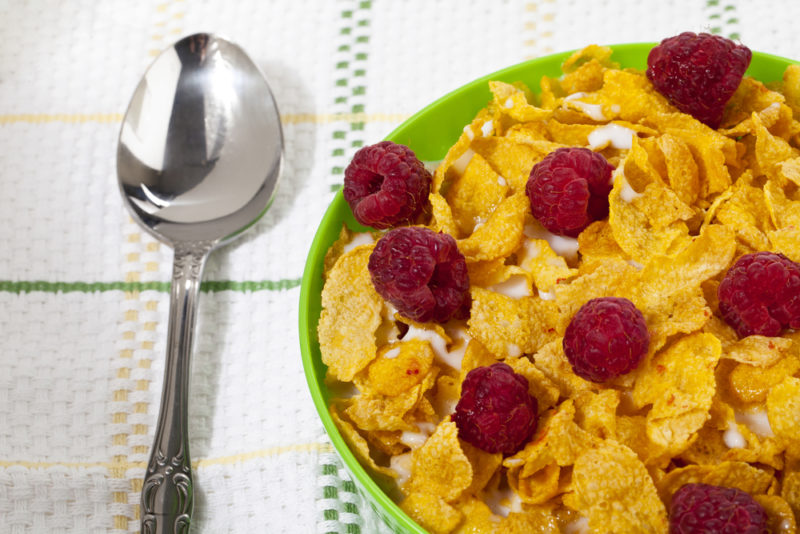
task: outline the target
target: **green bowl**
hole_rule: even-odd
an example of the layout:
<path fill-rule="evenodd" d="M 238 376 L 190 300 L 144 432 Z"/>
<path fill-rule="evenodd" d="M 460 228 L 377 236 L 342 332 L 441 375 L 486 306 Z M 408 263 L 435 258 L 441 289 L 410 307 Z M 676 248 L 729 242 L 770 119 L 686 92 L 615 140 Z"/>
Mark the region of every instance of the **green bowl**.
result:
<path fill-rule="evenodd" d="M 343 223 L 352 229 L 360 231 L 366 229 L 357 223 L 339 190 L 323 217 L 310 249 L 301 285 L 299 316 L 299 332 L 303 365 L 311 394 L 324 426 L 334 446 L 356 483 L 357 488 L 378 515 L 397 532 L 420 534 L 426 534 L 425 530 L 407 516 L 389 496 L 392 492 L 391 483 L 373 474 L 360 464 L 343 439 L 328 410 L 330 394 L 324 382 L 326 367 L 322 362 L 317 337 L 317 325 L 321 310 L 320 297 L 323 284 L 322 275 L 324 258 L 327 250 L 337 238 Z M 524 82 L 534 91 L 538 91 L 541 76 L 559 77 L 561 73 L 560 66 L 573 52 L 569 51 L 531 60 L 504 69 L 475 80 L 442 97 L 415 114 L 388 135 L 386 139 L 409 146 L 423 162 L 441 160 L 479 110 L 486 106 L 491 98 L 487 81 Z M 786 67 L 798 62 L 755 51 L 747 74 L 763 82 L 780 80 Z M 632 44 L 610 45 L 613 50 L 612 59 L 622 66 L 640 69 L 646 68 L 647 55 L 655 43 L 636 43 Z"/>

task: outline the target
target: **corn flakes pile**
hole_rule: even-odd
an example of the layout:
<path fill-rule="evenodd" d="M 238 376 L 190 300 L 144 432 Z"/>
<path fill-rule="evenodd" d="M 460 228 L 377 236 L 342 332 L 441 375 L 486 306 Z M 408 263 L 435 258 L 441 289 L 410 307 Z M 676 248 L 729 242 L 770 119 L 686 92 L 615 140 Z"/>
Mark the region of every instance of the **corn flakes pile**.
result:
<path fill-rule="evenodd" d="M 721 279 L 738 256 L 755 251 L 774 251 L 800 263 L 800 65 L 787 67 L 782 81 L 768 87 L 746 76 L 726 108 L 722 126 L 716 131 L 671 106 L 640 71 L 618 68 L 606 47 L 588 46 L 565 61 L 561 78 L 542 78 L 540 96 L 518 83 L 489 82 L 493 100 L 475 117 L 435 170 L 430 197 L 432 215 L 428 228 L 453 235 L 469 267 L 472 302 L 469 320 L 419 324 L 402 317 L 375 292 L 366 265 L 378 234 L 356 234 L 345 228 L 326 258 L 319 340 L 330 386 L 340 392 L 329 409 L 353 452 L 375 473 L 395 479 L 402 494 L 400 507 L 431 533 L 667 532 L 670 497 L 684 484 L 695 482 L 739 488 L 751 494 L 765 509 L 773 532 L 796 532 L 800 500 L 800 332 L 789 330 L 779 337 L 739 336 L 718 314 L 716 294 Z M 551 235 L 532 216 L 524 188 L 532 167 L 554 149 L 578 145 L 600 153 L 615 167 L 608 219 L 594 222 L 575 239 Z M 451 416 L 467 371 L 502 360 L 528 380 L 530 393 L 538 400 L 539 424 L 533 437 L 516 455 L 489 454 L 461 440 Z M 574 375 L 561 344 L 572 315 L 588 300 L 605 296 L 627 297 L 643 313 L 651 339 L 648 353 L 636 370 L 600 385 Z"/>

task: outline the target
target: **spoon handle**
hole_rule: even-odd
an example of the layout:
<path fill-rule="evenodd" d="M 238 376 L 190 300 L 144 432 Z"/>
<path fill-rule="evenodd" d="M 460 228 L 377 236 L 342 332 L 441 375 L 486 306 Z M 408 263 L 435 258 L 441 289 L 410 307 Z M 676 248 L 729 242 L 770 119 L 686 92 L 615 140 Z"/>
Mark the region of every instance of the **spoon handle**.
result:
<path fill-rule="evenodd" d="M 141 534 L 175 534 L 188 532 L 193 508 L 193 487 L 188 438 L 188 395 L 190 364 L 200 282 L 205 262 L 214 244 L 208 240 L 175 244 L 167 343 L 167 351 L 162 395 L 154 442 L 143 483 L 141 498 Z"/>

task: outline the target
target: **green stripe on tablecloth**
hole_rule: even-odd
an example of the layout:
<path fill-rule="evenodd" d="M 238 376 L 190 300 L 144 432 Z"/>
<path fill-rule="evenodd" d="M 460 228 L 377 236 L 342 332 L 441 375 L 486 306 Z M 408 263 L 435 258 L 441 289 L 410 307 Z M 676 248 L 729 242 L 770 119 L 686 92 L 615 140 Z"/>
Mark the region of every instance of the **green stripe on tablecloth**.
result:
<path fill-rule="evenodd" d="M 741 37 L 739 30 L 739 21 L 737 13 L 737 6 L 738 2 L 735 0 L 706 0 L 706 9 L 708 13 L 709 29 L 710 33 L 721 35 L 737 41 Z"/>
<path fill-rule="evenodd" d="M 322 512 L 320 519 L 326 523 L 319 525 L 319 534 L 362 534 L 365 530 L 371 534 L 388 531 L 388 527 L 376 516 L 363 521 L 359 504 L 363 506 L 365 513 L 369 514 L 373 513 L 360 494 L 355 484 L 344 469 L 336 453 L 322 453 L 320 457 L 319 474 L 323 477 L 321 498 L 336 503 L 332 505 L 327 503 Z M 358 516 L 365 527 L 358 523 L 345 521 L 347 516 Z"/>
<path fill-rule="evenodd" d="M 371 1 L 358 1 L 357 8 L 341 11 L 341 26 L 339 34 L 343 41 L 338 45 L 337 50 L 346 54 L 346 58 L 340 56 L 335 65 L 336 71 L 334 85 L 346 89 L 335 98 L 334 104 L 343 114 L 356 114 L 349 123 L 349 128 L 336 129 L 332 134 L 333 140 L 340 141 L 331 151 L 332 160 L 331 174 L 336 180 L 330 187 L 330 192 L 336 192 L 341 186 L 341 176 L 353 153 L 364 145 L 363 133 L 366 122 L 358 118 L 365 110 L 364 98 L 366 93 L 366 85 L 365 81 L 368 52 L 353 50 L 360 44 L 369 43 L 370 37 L 368 31 L 370 26 L 369 11 L 371 7 Z"/>
<path fill-rule="evenodd" d="M 337 51 L 333 83 L 335 97 L 332 104 L 335 112 L 356 115 L 351 117 L 348 127 L 338 127 L 332 133 L 333 146 L 330 156 L 330 173 L 329 190 L 334 193 L 341 187 L 344 170 L 357 149 L 364 146 L 364 121 L 359 118 L 365 113 L 366 78 L 368 54 L 364 46 L 369 40 L 371 1 L 361 0 L 348 4 L 346 9 L 340 12 L 340 29 L 333 49 Z M 354 484 L 345 473 L 340 459 L 335 454 L 322 454 L 318 468 L 318 483 L 321 488 L 320 497 L 324 503 L 322 512 L 318 517 L 318 533 L 323 534 L 362 534 L 365 514 L 372 514 L 369 507 L 365 506 Z M 356 503 L 362 503 L 361 509 Z"/>
<path fill-rule="evenodd" d="M 74 292 L 89 293 L 115 291 L 135 292 L 148 291 L 157 291 L 166 293 L 170 291 L 170 282 L 124 282 L 120 281 L 110 282 L 59 282 L 37 281 L 0 281 L 0 292 L 21 294 L 35 292 L 58 293 L 70 293 Z M 236 292 L 277 291 L 291 289 L 300 285 L 301 279 L 291 279 L 252 281 L 235 281 L 223 280 L 215 281 L 211 280 L 202 282 L 200 290 L 204 292 L 211 292 L 232 291 Z"/>
<path fill-rule="evenodd" d="M 338 467 L 334 462 L 338 461 L 330 455 L 324 455 L 327 459 L 327 461 L 323 460 L 320 466 L 320 474 L 330 477 L 338 477 Z M 325 485 L 323 488 L 323 499 L 338 499 L 339 496 L 337 487 L 332 485 Z M 333 508 L 327 508 L 323 510 L 323 519 L 326 521 L 339 521 L 339 511 Z M 331 531 L 329 530 L 323 534 L 336 534 L 336 531 Z"/>

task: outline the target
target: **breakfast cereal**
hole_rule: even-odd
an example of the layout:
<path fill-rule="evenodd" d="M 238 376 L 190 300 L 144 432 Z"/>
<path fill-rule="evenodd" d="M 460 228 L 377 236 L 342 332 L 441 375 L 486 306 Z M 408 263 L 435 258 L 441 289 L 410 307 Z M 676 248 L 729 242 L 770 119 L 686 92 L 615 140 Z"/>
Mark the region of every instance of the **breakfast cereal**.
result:
<path fill-rule="evenodd" d="M 431 175 L 427 207 L 409 226 L 447 234 L 456 244 L 469 278 L 467 319 L 454 312 L 441 322 L 416 323 L 402 306 L 391 305 L 375 291 L 372 255 L 384 233 L 343 231 L 327 258 L 318 337 L 330 384 L 352 384 L 351 393 L 333 398 L 330 412 L 358 459 L 379 476 L 394 478 L 403 496 L 400 508 L 432 533 L 569 532 L 668 532 L 673 494 L 688 484 L 719 486 L 748 492 L 774 532 L 795 532 L 800 504 L 800 335 L 792 306 L 800 306 L 800 285 L 787 285 L 775 335 L 742 334 L 751 323 L 732 324 L 731 314 L 750 305 L 739 300 L 730 305 L 720 287 L 737 260 L 755 252 L 771 270 L 800 261 L 800 67 L 788 67 L 782 81 L 768 87 L 746 75 L 727 97 L 721 118 L 705 114 L 700 121 L 655 87 L 648 73 L 615 65 L 610 48 L 592 45 L 566 59 L 561 78 L 543 78 L 537 95 L 520 83 L 489 82 L 492 99 L 474 118 Z M 563 339 L 573 318 L 593 300 L 619 298 L 642 315 L 648 334 L 643 354 L 627 371 L 596 382 L 577 375 L 565 352 Z M 512 452 L 488 451 L 467 440 L 456 422 L 474 385 L 467 377 L 498 362 L 508 364 L 501 371 L 522 379 L 534 401 L 533 428 Z M 555 186 L 565 205 L 551 207 L 556 230 L 548 230 L 533 215 L 527 185 L 533 168 L 558 149 L 590 149 L 613 169 L 601 207 L 582 222 L 575 218 L 574 207 L 590 195 L 569 180 L 589 163 L 576 164 Z M 478 426 L 507 440 L 523 431 L 490 418 L 502 412 L 522 426 L 519 408 L 501 393 L 485 390 L 493 406 Z M 436 256 L 439 244 L 421 253 L 422 240 L 401 253 L 414 272 L 440 273 L 456 267 Z M 602 328 L 584 336 L 617 356 L 621 347 Z M 437 288 L 458 305 L 462 298 L 457 287 Z M 739 54 L 742 46 L 713 41 Z"/>

